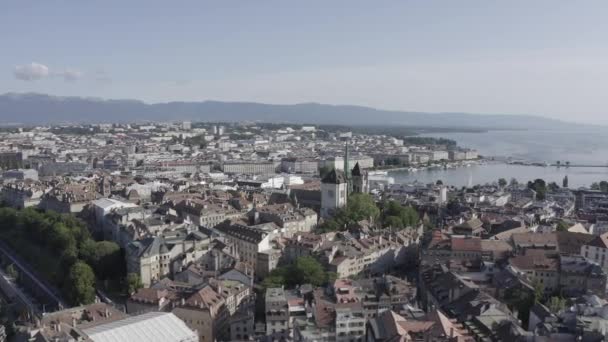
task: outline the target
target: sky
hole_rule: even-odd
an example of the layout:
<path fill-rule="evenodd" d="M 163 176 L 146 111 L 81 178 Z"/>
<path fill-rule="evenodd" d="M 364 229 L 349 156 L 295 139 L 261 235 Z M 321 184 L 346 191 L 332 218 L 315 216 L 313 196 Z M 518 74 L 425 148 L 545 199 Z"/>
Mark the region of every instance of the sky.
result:
<path fill-rule="evenodd" d="M 385 109 L 437 112 L 456 112 L 540 115 L 569 121 L 608 124 L 608 5 L 607 1 L 518 0 L 500 1 L 474 0 L 444 1 L 427 0 L 363 1 L 353 0 L 259 1 L 160 1 L 150 0 L 59 1 L 5 0 L 0 3 L 0 92 L 35 92 L 55 95 L 138 99 L 149 102 L 216 100 L 285 103 L 311 102 L 362 105 Z"/>

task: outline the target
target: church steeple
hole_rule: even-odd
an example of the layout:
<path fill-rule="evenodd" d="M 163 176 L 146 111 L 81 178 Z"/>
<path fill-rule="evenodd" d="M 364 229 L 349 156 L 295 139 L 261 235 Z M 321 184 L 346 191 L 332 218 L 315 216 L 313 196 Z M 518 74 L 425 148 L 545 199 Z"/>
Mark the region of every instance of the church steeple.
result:
<path fill-rule="evenodd" d="M 344 177 L 347 184 L 347 192 L 348 194 L 352 193 L 353 189 L 352 176 L 350 167 L 349 162 L 350 157 L 349 153 L 349 149 L 348 142 L 345 143 L 344 166 L 343 164 L 344 170 Z"/>

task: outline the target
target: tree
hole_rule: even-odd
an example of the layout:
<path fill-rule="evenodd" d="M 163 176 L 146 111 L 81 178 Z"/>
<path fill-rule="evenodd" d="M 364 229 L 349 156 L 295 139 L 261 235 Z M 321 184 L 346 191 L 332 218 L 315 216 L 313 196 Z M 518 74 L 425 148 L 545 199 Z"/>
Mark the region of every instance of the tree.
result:
<path fill-rule="evenodd" d="M 510 182 L 510 186 L 514 186 L 513 187 L 520 185 L 519 184 L 516 178 L 511 178 Z"/>
<path fill-rule="evenodd" d="M 563 188 L 568 188 L 568 176 L 566 175 L 563 180 L 562 185 Z"/>
<path fill-rule="evenodd" d="M 566 306 L 566 299 L 561 297 L 554 296 L 549 299 L 548 303 L 548 307 L 552 312 L 557 313 L 564 309 Z"/>
<path fill-rule="evenodd" d="M 439 186 L 443 185 L 443 181 L 441 180 L 437 180 L 436 183 L 437 186 Z"/>
<path fill-rule="evenodd" d="M 120 266 L 124 264 L 120 248 L 116 243 L 108 241 L 103 241 L 95 242 L 89 239 L 82 244 L 80 251 L 81 256 L 94 270 L 98 278 L 103 280 L 110 279 L 118 279 L 124 275 L 124 269 Z"/>
<path fill-rule="evenodd" d="M 387 227 L 400 228 L 417 225 L 419 221 L 419 216 L 416 210 L 410 206 L 405 207 L 395 201 L 390 200 L 386 205 L 384 212 L 384 226 Z M 401 224 L 396 220 L 400 218 Z"/>
<path fill-rule="evenodd" d="M 127 288 L 128 293 L 129 295 L 134 293 L 139 289 L 143 287 L 140 277 L 137 273 L 129 273 L 126 278 Z"/>
<path fill-rule="evenodd" d="M 323 268 L 321 264 L 317 260 L 312 257 L 302 257 L 296 260 L 295 266 L 290 273 L 290 277 L 297 282 L 294 284 L 302 284 L 309 283 L 315 286 L 319 286 L 323 285 L 327 281 L 327 277 Z"/>
<path fill-rule="evenodd" d="M 69 296 L 70 302 L 74 305 L 80 305 L 93 303 L 95 299 L 95 276 L 90 266 L 84 262 L 78 261 L 70 268 L 66 282 L 67 293 Z"/>
<path fill-rule="evenodd" d="M 418 213 L 413 207 L 409 206 L 407 206 L 402 216 L 402 219 L 405 226 L 412 226 L 417 225 L 419 221 L 419 217 Z"/>
<path fill-rule="evenodd" d="M 545 181 L 542 179 L 535 179 L 532 183 L 532 181 L 528 182 L 527 187 L 535 191 L 536 193 L 536 198 L 539 200 L 544 200 L 546 196 L 547 187 Z"/>
<path fill-rule="evenodd" d="M 550 191 L 555 192 L 560 189 L 559 188 L 559 187 L 556 182 L 551 182 L 550 184 L 549 182 L 548 188 Z"/>
<path fill-rule="evenodd" d="M 599 184 L 599 190 L 606 193 L 607 191 L 608 193 L 608 182 L 606 181 L 601 181 Z"/>
<path fill-rule="evenodd" d="M 371 195 L 363 193 L 356 193 L 350 195 L 348 199 L 345 213 L 348 219 L 353 222 L 357 222 L 366 219 L 377 219 L 380 213 L 375 201 Z"/>
<path fill-rule="evenodd" d="M 558 160 L 556 163 L 556 164 L 559 168 L 561 164 L 561 161 Z"/>
<path fill-rule="evenodd" d="M 311 284 L 315 286 L 320 286 L 335 280 L 337 276 L 334 272 L 325 272 L 323 267 L 315 258 L 308 256 L 297 259 L 295 263 L 290 265 L 275 268 L 262 282 L 262 286 L 265 288 L 278 287 L 285 286 L 292 287 L 303 284 Z"/>
<path fill-rule="evenodd" d="M 502 188 L 504 188 L 507 184 L 507 180 L 504 178 L 500 178 L 498 181 L 498 185 Z"/>
<path fill-rule="evenodd" d="M 565 222 L 561 220 L 557 223 L 556 227 L 556 231 L 568 231 L 568 230 L 570 226 Z"/>
<path fill-rule="evenodd" d="M 384 219 L 384 227 L 389 228 L 387 227 L 401 229 L 405 227 L 401 218 L 402 217 L 396 216 L 389 216 Z"/>
<path fill-rule="evenodd" d="M 600 190 L 600 186 L 599 183 L 595 182 L 593 183 L 592 183 L 590 187 L 592 191 L 593 190 Z"/>
<path fill-rule="evenodd" d="M 505 301 L 510 308 L 517 311 L 518 317 L 522 322 L 523 326 L 527 326 L 529 318 L 530 310 L 536 302 L 534 291 L 530 291 L 530 289 L 518 286 L 508 289 L 505 293 Z"/>

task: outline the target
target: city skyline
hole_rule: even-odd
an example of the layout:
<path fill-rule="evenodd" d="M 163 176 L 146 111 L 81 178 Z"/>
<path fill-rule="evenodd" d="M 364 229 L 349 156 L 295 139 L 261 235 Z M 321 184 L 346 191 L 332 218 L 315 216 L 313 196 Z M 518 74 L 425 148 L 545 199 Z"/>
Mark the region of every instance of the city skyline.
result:
<path fill-rule="evenodd" d="M 368 106 L 383 109 L 431 112 L 461 112 L 491 114 L 526 114 L 587 123 L 608 123 L 603 115 L 608 49 L 601 43 L 608 26 L 603 19 L 608 6 L 600 1 L 588 2 L 585 7 L 563 1 L 513 2 L 501 4 L 476 1 L 454 4 L 435 2 L 346 2 L 291 4 L 276 2 L 252 3 L 224 2 L 220 5 L 203 2 L 184 2 L 177 6 L 168 3 L 135 1 L 126 6 L 117 2 L 94 4 L 66 2 L 62 5 L 10 2 L 0 5 L 0 33 L 5 51 L 0 58 L 0 92 L 33 92 L 64 96 L 138 99 L 149 102 L 221 100 L 286 104 L 311 102 Z"/>

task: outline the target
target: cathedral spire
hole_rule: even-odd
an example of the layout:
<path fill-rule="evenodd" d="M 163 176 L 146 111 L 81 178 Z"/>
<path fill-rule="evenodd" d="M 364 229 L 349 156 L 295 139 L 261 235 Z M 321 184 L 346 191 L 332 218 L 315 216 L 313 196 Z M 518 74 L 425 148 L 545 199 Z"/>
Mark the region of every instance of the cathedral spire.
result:
<path fill-rule="evenodd" d="M 347 194 L 348 194 L 352 193 L 353 189 L 352 175 L 349 163 L 350 156 L 349 153 L 349 147 L 348 142 L 347 140 L 345 144 L 344 165 L 344 177 L 347 184 Z"/>

